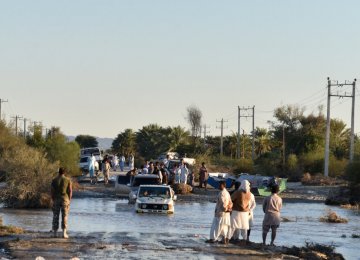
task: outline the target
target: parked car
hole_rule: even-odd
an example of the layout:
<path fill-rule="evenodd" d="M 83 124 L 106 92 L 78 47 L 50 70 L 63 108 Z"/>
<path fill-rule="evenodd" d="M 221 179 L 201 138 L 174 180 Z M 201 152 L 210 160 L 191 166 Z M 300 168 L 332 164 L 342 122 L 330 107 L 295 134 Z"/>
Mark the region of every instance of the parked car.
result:
<path fill-rule="evenodd" d="M 90 156 L 86 155 L 87 156 L 81 156 L 80 159 L 79 163 L 79 167 L 83 173 L 87 173 L 89 170 L 89 162 Z M 95 170 L 96 172 L 99 171 L 99 164 L 96 160 L 95 165 Z"/>
<path fill-rule="evenodd" d="M 136 194 L 131 192 L 132 199 L 135 199 L 135 209 L 137 213 L 153 213 L 174 214 L 174 202 L 177 198 L 177 197 L 171 187 L 167 185 L 140 185 L 140 186 Z"/>
<path fill-rule="evenodd" d="M 80 156 L 83 157 L 87 156 L 88 158 L 92 154 L 95 156 L 97 163 L 98 161 L 99 169 L 102 169 L 101 166 L 103 158 L 103 152 L 101 148 L 97 147 L 92 147 L 90 148 L 82 148 L 80 151 Z"/>
<path fill-rule="evenodd" d="M 129 176 L 126 174 L 120 174 L 116 176 L 115 189 L 116 194 L 121 195 L 127 195 L 132 191 L 137 191 L 138 187 L 141 185 L 145 185 L 150 184 L 155 185 L 159 184 L 159 178 L 157 175 L 151 174 L 139 174 L 135 176 Z"/>

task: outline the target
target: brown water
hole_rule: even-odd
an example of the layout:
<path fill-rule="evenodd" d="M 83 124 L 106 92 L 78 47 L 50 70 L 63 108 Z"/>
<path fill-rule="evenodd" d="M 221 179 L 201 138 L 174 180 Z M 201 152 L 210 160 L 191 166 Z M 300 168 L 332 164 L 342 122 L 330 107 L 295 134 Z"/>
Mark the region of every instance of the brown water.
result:
<path fill-rule="evenodd" d="M 181 243 L 197 243 L 201 246 L 208 237 L 214 209 L 214 203 L 188 203 L 178 202 L 175 207 L 175 215 L 138 214 L 134 212 L 133 205 L 128 205 L 126 200 L 105 199 L 99 198 L 87 198 L 72 200 L 69 222 L 70 233 L 75 232 L 85 235 L 98 232 L 104 233 L 125 233 L 133 239 L 141 239 L 145 233 L 147 238 L 151 237 L 153 246 L 161 240 L 163 245 L 167 237 L 178 238 Z M 360 234 L 360 215 L 358 211 L 345 210 L 338 207 L 330 207 L 320 203 L 288 203 L 283 206 L 282 217 L 291 220 L 281 224 L 276 241 L 276 245 L 297 246 L 303 246 L 305 241 L 335 246 L 337 252 L 342 253 L 346 259 L 360 259 L 359 249 L 360 239 L 351 238 L 351 234 Z M 48 210 L 23 210 L 1 209 L 0 213 L 3 217 L 4 223 L 19 226 L 29 230 L 40 231 L 49 231 L 51 227 L 52 212 Z M 349 220 L 349 224 L 329 224 L 320 222 L 319 218 L 325 214 L 330 209 Z M 251 240 L 255 242 L 261 242 L 261 223 L 263 216 L 260 204 L 254 211 L 256 223 L 251 235 Z M 340 238 L 344 233 L 347 238 Z"/>

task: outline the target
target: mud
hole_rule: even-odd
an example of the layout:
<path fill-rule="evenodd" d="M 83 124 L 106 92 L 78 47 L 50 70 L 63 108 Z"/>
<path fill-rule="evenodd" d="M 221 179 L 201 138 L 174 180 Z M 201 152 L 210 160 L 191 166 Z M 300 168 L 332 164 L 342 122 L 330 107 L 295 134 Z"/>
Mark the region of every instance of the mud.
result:
<path fill-rule="evenodd" d="M 2 256 L 7 258 L 28 259 L 34 259 L 39 256 L 48 259 L 71 259 L 76 257 L 82 259 L 139 259 L 139 255 L 143 259 L 169 259 L 170 256 L 179 259 L 248 259 L 252 260 L 273 259 L 299 259 L 296 255 L 296 251 L 286 247 L 277 247 L 263 246 L 257 243 L 250 243 L 244 246 L 240 246 L 236 244 L 222 245 L 224 244 L 206 244 L 203 238 L 195 237 L 180 237 L 167 233 L 152 235 L 153 234 L 140 233 L 135 236 L 133 233 L 120 232 L 106 233 L 99 232 L 87 234 L 77 233 L 73 234 L 70 239 L 52 238 L 50 233 L 40 232 L 29 232 L 25 234 L 18 236 L 17 239 L 11 238 L 7 241 L 1 241 L 2 248 L 6 248 L 6 253 Z"/>

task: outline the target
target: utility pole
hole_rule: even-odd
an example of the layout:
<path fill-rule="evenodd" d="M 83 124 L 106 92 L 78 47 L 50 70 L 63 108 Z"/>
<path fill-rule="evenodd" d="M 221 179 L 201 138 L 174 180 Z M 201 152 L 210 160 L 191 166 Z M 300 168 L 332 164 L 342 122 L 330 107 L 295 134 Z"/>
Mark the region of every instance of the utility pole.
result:
<path fill-rule="evenodd" d="M 350 162 L 352 162 L 354 157 L 354 126 L 355 108 L 355 99 L 356 83 L 356 79 L 354 79 L 352 86 L 352 104 L 351 121 L 351 129 L 350 146 Z"/>
<path fill-rule="evenodd" d="M 240 125 L 241 109 L 238 105 L 238 126 L 237 141 L 237 145 L 236 158 L 239 159 L 240 157 L 240 128 L 241 130 Z"/>
<path fill-rule="evenodd" d="M 15 133 L 17 137 L 18 134 L 18 120 L 23 119 L 23 117 L 21 116 L 16 115 L 16 116 L 11 118 L 15 119 Z"/>
<path fill-rule="evenodd" d="M 205 139 L 207 134 L 211 132 L 206 130 L 209 128 L 210 128 L 210 126 L 205 124 L 204 123 L 203 129 L 204 127 L 204 132 L 203 130 L 204 135 L 204 139 Z"/>
<path fill-rule="evenodd" d="M 1 122 L 2 115 L 2 111 L 1 106 L 2 108 L 2 103 L 5 103 L 9 101 L 7 100 L 0 99 L 0 120 Z"/>
<path fill-rule="evenodd" d="M 243 132 L 243 137 L 242 152 L 242 157 L 244 160 L 245 156 L 245 130 L 243 129 L 242 128 Z"/>
<path fill-rule="evenodd" d="M 238 105 L 238 125 L 237 144 L 237 158 L 240 158 L 240 128 L 240 121 L 243 116 L 243 118 L 247 118 L 251 117 L 252 119 L 252 160 L 256 159 L 255 158 L 255 106 L 249 107 L 244 107 L 240 108 Z M 241 111 L 245 111 L 247 113 L 243 114 L 241 113 Z M 248 112 L 251 111 L 251 113 Z"/>
<path fill-rule="evenodd" d="M 206 142 L 206 135 L 211 132 L 206 130 L 209 128 L 210 128 L 210 126 L 205 124 L 203 126 L 204 132 L 203 130 L 204 136 L 204 145 Z"/>
<path fill-rule="evenodd" d="M 282 157 L 283 161 L 283 171 L 285 168 L 285 162 L 286 164 L 285 157 L 286 159 L 285 155 L 286 157 L 285 152 L 286 152 L 285 149 L 286 145 L 285 147 L 285 127 L 283 124 L 283 128 L 282 131 L 283 129 L 282 144 L 282 151 L 283 155 L 282 153 L 283 157 L 282 155 L 283 159 Z"/>
<path fill-rule="evenodd" d="M 221 141 L 220 146 L 220 155 L 223 156 L 223 136 L 224 122 L 228 122 L 229 121 L 224 121 L 223 117 L 220 121 L 216 121 L 216 122 L 221 123 L 220 130 L 221 128 L 221 138 L 220 143 Z"/>
<path fill-rule="evenodd" d="M 332 83 L 329 77 L 327 79 L 328 83 L 327 88 L 328 88 L 327 107 L 327 117 L 326 126 L 325 147 L 324 170 L 324 175 L 327 176 L 329 175 L 329 168 L 330 134 L 330 124 L 331 120 L 330 115 L 330 110 L 331 96 L 342 98 L 346 97 L 347 98 L 352 98 L 351 128 L 350 145 L 350 152 L 349 159 L 350 157 L 350 162 L 352 162 L 354 153 L 354 128 L 355 106 L 355 97 L 356 79 L 352 82 L 345 81 L 344 83 L 338 83 L 338 81 Z M 331 88 L 332 86 L 339 87 L 347 86 L 349 85 L 353 86 L 352 87 L 352 91 L 351 95 L 350 95 L 345 92 L 345 94 L 338 94 L 340 93 L 334 94 L 332 93 Z"/>
<path fill-rule="evenodd" d="M 25 118 L 23 118 L 24 126 L 24 131 L 23 129 L 24 133 L 24 138 L 26 141 L 26 132 L 27 134 L 26 125 L 27 119 Z"/>
<path fill-rule="evenodd" d="M 252 108 L 252 159 L 254 162 L 255 158 L 255 104 Z"/>

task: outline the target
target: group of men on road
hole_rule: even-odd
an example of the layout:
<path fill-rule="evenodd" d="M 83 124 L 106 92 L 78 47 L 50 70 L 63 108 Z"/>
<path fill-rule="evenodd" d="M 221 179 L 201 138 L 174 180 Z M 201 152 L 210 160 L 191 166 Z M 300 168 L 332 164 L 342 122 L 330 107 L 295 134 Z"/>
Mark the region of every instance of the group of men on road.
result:
<path fill-rule="evenodd" d="M 253 225 L 253 212 L 256 206 L 255 196 L 250 192 L 250 183 L 246 180 L 244 180 L 236 191 L 231 194 L 227 191 L 225 182 L 220 182 L 220 192 L 217 199 L 213 221 L 210 232 L 210 239 L 206 242 L 211 243 L 216 243 L 221 236 L 223 239 L 223 243 L 228 244 L 230 239 L 239 240 L 239 233 L 241 233 L 243 243 L 249 240 L 250 232 Z M 263 204 L 263 212 L 265 213 L 262 228 L 262 234 L 263 244 L 265 245 L 268 232 L 271 230 L 272 232 L 270 245 L 274 245 L 274 241 L 276 237 L 276 231 L 280 224 L 280 211 L 282 207 L 282 199 L 277 195 L 279 191 L 279 185 L 272 185 L 271 189 L 272 194 L 264 199 Z"/>

